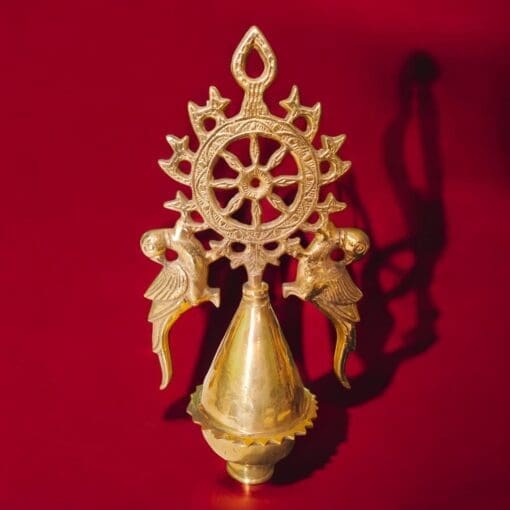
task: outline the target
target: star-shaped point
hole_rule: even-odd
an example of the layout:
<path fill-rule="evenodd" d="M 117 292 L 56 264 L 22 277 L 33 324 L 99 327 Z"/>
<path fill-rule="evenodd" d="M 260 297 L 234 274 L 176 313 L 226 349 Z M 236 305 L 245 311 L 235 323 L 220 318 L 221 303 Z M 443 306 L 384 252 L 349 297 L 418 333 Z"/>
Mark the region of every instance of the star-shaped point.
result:
<path fill-rule="evenodd" d="M 332 137 L 330 136 L 322 135 L 321 139 L 323 148 L 326 153 L 332 155 L 336 154 L 344 142 L 347 135 L 342 134 L 337 136 Z"/>
<path fill-rule="evenodd" d="M 280 101 L 279 103 L 283 108 L 289 112 L 295 112 L 301 107 L 299 93 L 297 86 L 293 85 L 289 95 L 286 99 Z"/>
<path fill-rule="evenodd" d="M 173 150 L 176 157 L 179 157 L 189 152 L 189 136 L 184 136 L 183 138 L 179 138 L 173 135 L 167 135 L 166 140 Z"/>
<path fill-rule="evenodd" d="M 209 99 L 207 102 L 207 107 L 214 110 L 219 111 L 223 111 L 230 102 L 230 100 L 222 97 L 217 88 L 212 85 L 209 89 Z"/>

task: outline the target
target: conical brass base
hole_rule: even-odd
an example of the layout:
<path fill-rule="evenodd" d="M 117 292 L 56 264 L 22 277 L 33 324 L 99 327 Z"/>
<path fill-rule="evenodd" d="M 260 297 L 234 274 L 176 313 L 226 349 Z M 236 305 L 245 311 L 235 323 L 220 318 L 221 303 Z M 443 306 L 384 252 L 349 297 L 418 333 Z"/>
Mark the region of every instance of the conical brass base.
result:
<path fill-rule="evenodd" d="M 264 482 L 271 477 L 275 463 L 288 454 L 293 447 L 295 436 L 306 434 L 306 429 L 313 426 L 312 421 L 316 416 L 317 405 L 315 398 L 303 385 L 290 351 L 268 298 L 267 285 L 263 282 L 259 288 L 254 289 L 245 284 L 241 302 L 222 341 L 202 386 L 192 395 L 188 410 L 195 422 L 201 425 L 205 439 L 216 453 L 227 461 L 227 470 L 232 477 L 244 483 L 252 484 Z"/>

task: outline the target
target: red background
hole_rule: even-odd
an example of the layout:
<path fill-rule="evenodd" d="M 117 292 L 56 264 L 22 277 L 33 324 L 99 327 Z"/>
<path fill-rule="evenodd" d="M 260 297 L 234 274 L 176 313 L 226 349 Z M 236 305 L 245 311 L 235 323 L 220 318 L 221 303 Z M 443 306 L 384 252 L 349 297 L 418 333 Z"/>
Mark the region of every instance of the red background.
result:
<path fill-rule="evenodd" d="M 3 296 L 1 329 L 2 444 L 1 509 L 222 508 L 250 509 L 323 508 L 501 509 L 510 507 L 509 475 L 508 322 L 508 241 L 510 76 L 507 2 L 369 2 L 318 1 L 312 2 L 103 2 L 2 2 L 3 87 L 1 277 Z M 186 111 L 187 99 L 204 104 L 211 83 L 233 101 L 228 114 L 234 114 L 242 95 L 229 73 L 231 53 L 248 27 L 254 23 L 264 31 L 279 59 L 279 76 L 267 96 L 273 107 L 298 83 L 303 103 L 323 102 L 322 134 L 349 134 L 340 154 L 354 165 L 339 185 L 339 193 L 351 206 L 337 221 L 369 230 L 374 249 L 356 274 L 364 293 L 358 351 L 349 366 L 353 388 L 350 394 L 338 387 L 330 373 L 332 343 L 328 323 L 313 307 L 275 298 L 275 306 L 306 383 L 319 396 L 320 412 L 316 427 L 279 466 L 274 482 L 246 491 L 226 477 L 223 462 L 211 452 L 184 411 L 188 393 L 201 380 L 238 300 L 242 271 L 226 282 L 226 264 L 217 264 L 213 280 L 224 285 L 224 307 L 218 311 L 209 306 L 187 313 L 173 330 L 174 379 L 168 390 L 160 393 L 157 361 L 150 350 L 149 303 L 141 296 L 158 271 L 139 251 L 138 241 L 143 230 L 168 225 L 174 217 L 160 205 L 174 196 L 175 186 L 156 166 L 156 159 L 171 155 L 163 135 L 191 133 Z M 267 271 L 267 280 L 280 282 L 287 264 Z"/>

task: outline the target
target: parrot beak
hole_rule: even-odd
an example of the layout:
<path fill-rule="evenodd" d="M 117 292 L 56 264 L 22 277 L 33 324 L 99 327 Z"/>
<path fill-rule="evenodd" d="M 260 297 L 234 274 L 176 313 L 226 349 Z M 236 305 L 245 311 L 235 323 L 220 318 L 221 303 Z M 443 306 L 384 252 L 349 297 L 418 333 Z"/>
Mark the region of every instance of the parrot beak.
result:
<path fill-rule="evenodd" d="M 350 252 L 346 252 L 343 260 L 345 263 L 347 265 L 351 263 L 355 260 L 355 257 Z"/>

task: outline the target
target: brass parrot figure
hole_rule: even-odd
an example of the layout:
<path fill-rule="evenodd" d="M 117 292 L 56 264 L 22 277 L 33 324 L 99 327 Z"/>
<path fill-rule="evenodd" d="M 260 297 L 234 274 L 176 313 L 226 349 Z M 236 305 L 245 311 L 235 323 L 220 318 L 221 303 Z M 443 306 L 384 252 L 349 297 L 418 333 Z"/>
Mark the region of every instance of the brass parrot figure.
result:
<path fill-rule="evenodd" d="M 220 290 L 216 288 L 210 288 L 207 283 L 208 275 L 208 265 L 214 260 L 195 236 L 188 226 L 185 218 L 179 218 L 174 228 L 154 229 L 143 234 L 140 244 L 143 252 L 147 257 L 163 266 L 161 271 L 145 293 L 144 296 L 153 302 L 147 319 L 152 323 L 152 350 L 158 357 L 161 366 L 162 378 L 160 389 L 164 389 L 171 380 L 173 370 L 168 337 L 169 331 L 180 316 L 189 309 L 206 301 L 211 301 L 217 308 L 220 304 Z M 168 249 L 175 251 L 178 257 L 173 261 L 168 261 L 165 254 Z"/>
<path fill-rule="evenodd" d="M 336 343 L 333 366 L 335 373 L 343 386 L 349 389 L 350 385 L 345 374 L 345 367 L 348 354 L 355 349 L 356 343 L 355 323 L 359 322 L 360 318 L 356 304 L 362 297 L 362 293 L 353 282 L 347 270 L 348 265 L 362 257 L 369 250 L 369 240 L 367 235 L 361 230 L 354 228 L 336 228 L 333 223 L 329 222 L 324 227 L 318 230 L 309 246 L 305 248 L 298 244 L 292 246 L 289 250 L 289 254 L 298 259 L 297 274 L 295 282 L 283 283 L 283 296 L 295 295 L 303 300 L 311 301 L 315 305 L 332 321 L 336 334 Z M 341 261 L 334 261 L 330 256 L 335 249 L 342 249 L 344 256 Z"/>

